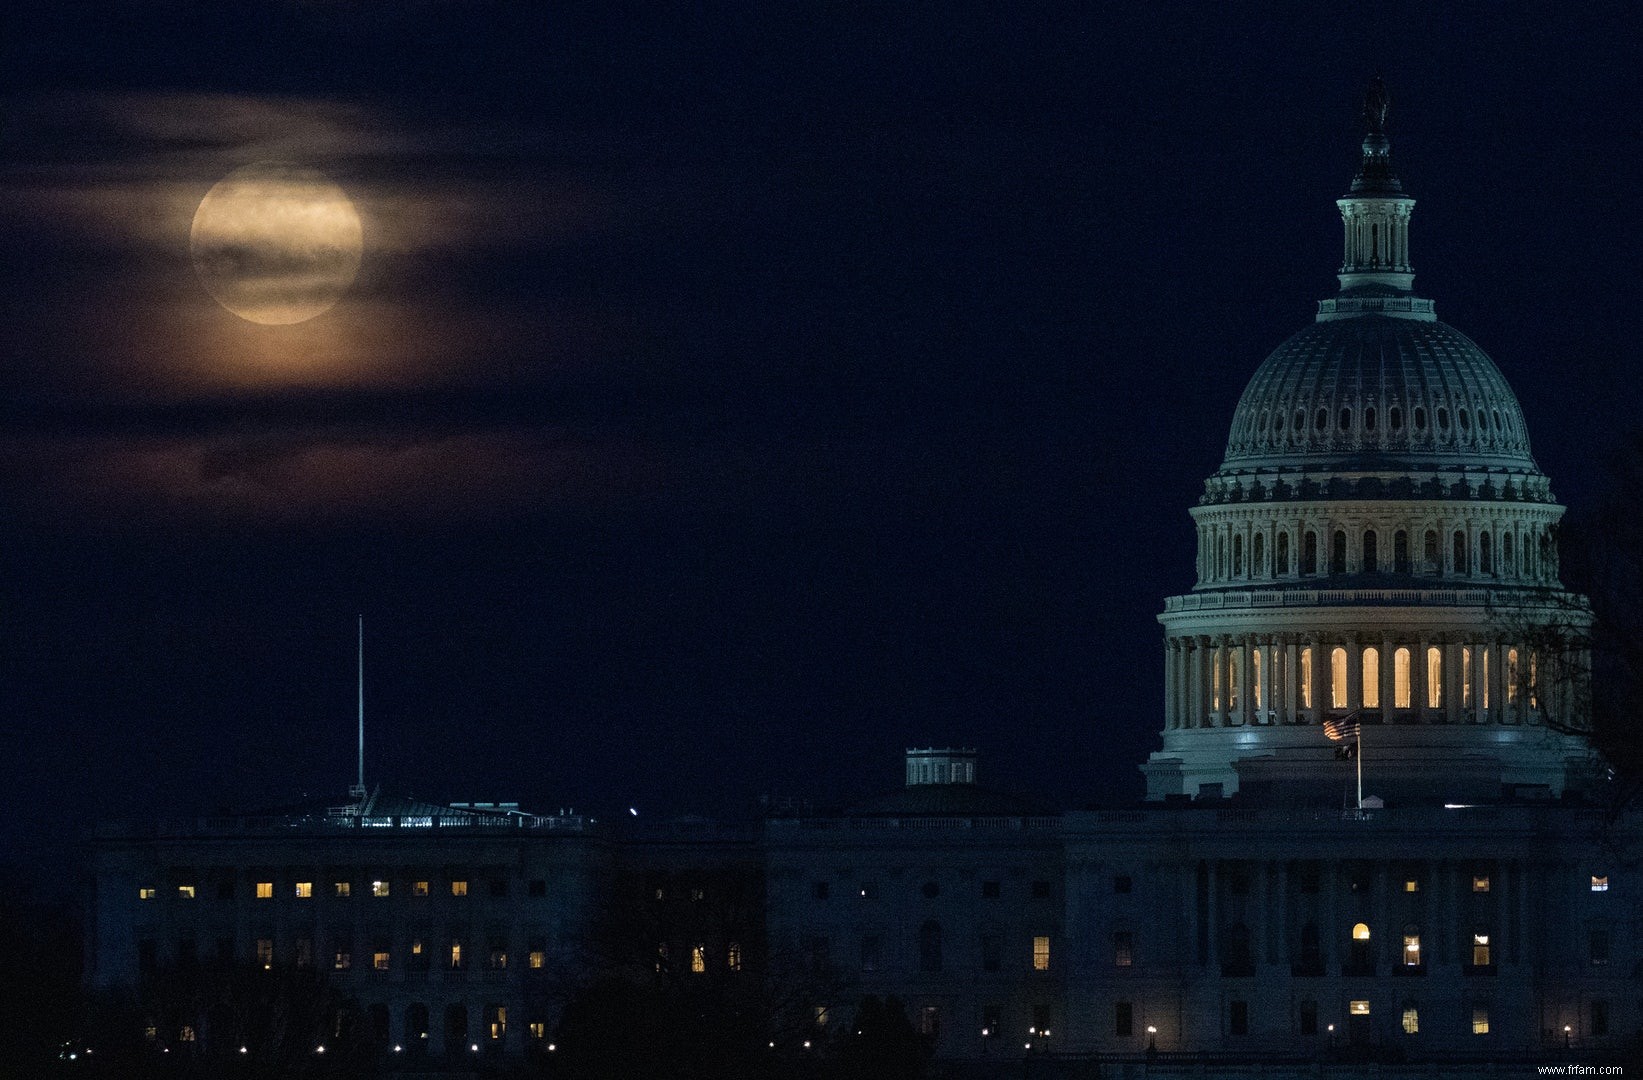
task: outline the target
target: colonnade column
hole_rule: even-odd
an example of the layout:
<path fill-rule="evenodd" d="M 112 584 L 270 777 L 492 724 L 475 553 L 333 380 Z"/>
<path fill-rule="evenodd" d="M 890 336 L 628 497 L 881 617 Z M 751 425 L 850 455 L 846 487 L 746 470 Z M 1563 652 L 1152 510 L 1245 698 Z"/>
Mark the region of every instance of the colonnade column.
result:
<path fill-rule="evenodd" d="M 1299 651 L 1295 635 L 1287 634 L 1282 636 L 1284 641 L 1284 663 L 1283 694 L 1280 707 L 1282 711 L 1280 718 L 1284 723 L 1295 723 L 1298 719 L 1298 707 L 1299 672 L 1298 659 Z"/>
<path fill-rule="evenodd" d="M 1391 716 L 1395 708 L 1394 685 L 1395 669 L 1395 646 L 1390 636 L 1383 636 L 1380 646 L 1379 663 L 1379 707 L 1386 722 L 1390 722 Z"/>
<path fill-rule="evenodd" d="M 1354 635 L 1349 637 L 1346 646 L 1346 667 L 1345 706 L 1349 709 L 1361 708 L 1363 700 L 1362 691 L 1362 646 L 1358 638 Z"/>
<path fill-rule="evenodd" d="M 1425 636 L 1421 636 L 1415 645 L 1415 654 L 1411 659 L 1412 697 L 1412 707 L 1423 722 L 1430 719 L 1427 714 L 1430 697 L 1430 689 L 1428 683 L 1427 651 L 1429 644 Z"/>
<path fill-rule="evenodd" d="M 1504 650 L 1502 642 L 1496 637 L 1487 646 L 1490 659 L 1489 684 L 1489 714 L 1491 722 L 1500 723 L 1505 711 Z"/>
<path fill-rule="evenodd" d="M 1324 711 L 1324 677 L 1329 661 L 1325 655 L 1321 637 L 1315 634 L 1311 638 L 1309 644 L 1311 652 L 1311 667 L 1308 690 L 1311 701 L 1311 722 L 1316 722 Z"/>
<path fill-rule="evenodd" d="M 1451 641 L 1446 641 L 1442 647 L 1444 655 L 1444 669 L 1443 676 L 1445 684 L 1444 721 L 1450 724 L 1459 723 L 1462 695 L 1461 646 Z"/>
<path fill-rule="evenodd" d="M 1217 637 L 1213 655 L 1215 667 L 1215 676 L 1212 682 L 1212 687 L 1218 682 L 1218 691 L 1215 695 L 1215 727 L 1228 727 L 1228 715 L 1230 707 L 1229 696 L 1228 675 L 1231 669 L 1228 662 L 1230 643 L 1229 635 L 1222 634 Z"/>
<path fill-rule="evenodd" d="M 1208 638 L 1202 635 L 1193 637 L 1194 647 L 1193 672 L 1195 685 L 1194 698 L 1194 726 L 1203 727 L 1212 726 L 1212 716 L 1210 712 L 1210 664 L 1212 653 L 1208 646 Z"/>
<path fill-rule="evenodd" d="M 1176 649 L 1174 639 L 1166 637 L 1164 644 L 1164 704 L 1166 729 L 1176 729 L 1179 725 L 1179 714 L 1177 710 Z"/>
<path fill-rule="evenodd" d="M 1239 722 L 1248 725 L 1255 722 L 1254 694 L 1253 677 L 1255 638 L 1249 634 L 1240 639 L 1238 651 L 1239 679 L 1237 708 L 1239 712 Z"/>

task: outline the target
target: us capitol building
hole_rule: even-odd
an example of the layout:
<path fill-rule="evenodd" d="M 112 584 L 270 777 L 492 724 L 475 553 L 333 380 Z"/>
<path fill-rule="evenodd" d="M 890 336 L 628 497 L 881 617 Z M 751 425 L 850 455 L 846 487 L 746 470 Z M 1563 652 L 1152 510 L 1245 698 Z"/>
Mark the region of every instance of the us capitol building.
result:
<path fill-rule="evenodd" d="M 896 995 L 938 1056 L 973 1071 L 1060 1065 L 1070 1075 L 1202 1075 L 1217 1062 L 1262 1062 L 1265 1074 L 1315 1075 L 1319 1062 L 1436 1077 L 1542 1061 L 1621 1061 L 1640 1047 L 1640 819 L 1603 807 L 1606 770 L 1577 732 L 1586 708 L 1588 606 L 1560 582 L 1555 529 L 1563 512 L 1533 457 L 1520 405 L 1494 362 L 1412 290 L 1411 199 L 1394 173 L 1379 82 L 1367 96 L 1361 163 L 1339 205 L 1345 233 L 1338 292 L 1256 369 L 1235 410 L 1224 458 L 1191 513 L 1199 536 L 1195 586 L 1165 601 L 1162 747 L 1145 762 L 1146 801 L 1115 809 L 1060 811 L 980 785 L 975 750 L 909 750 L 902 789 L 837 813 L 775 808 L 757 825 L 692 822 L 619 830 L 573 815 L 531 816 L 510 805 L 425 806 L 375 795 L 340 810 L 101 828 L 92 843 L 95 882 L 86 978 L 95 989 L 131 993 L 203 959 L 320 971 L 360 1009 L 381 1052 L 439 1059 L 551 1052 L 563 986 L 598 967 L 585 943 L 611 907 L 644 909 L 646 964 L 683 978 L 810 975 L 799 1025 L 819 1054 L 847 1032 L 862 997 Z M 242 1038 L 206 1012 L 149 1007 L 146 1036 L 167 1051 L 205 1053 Z"/>

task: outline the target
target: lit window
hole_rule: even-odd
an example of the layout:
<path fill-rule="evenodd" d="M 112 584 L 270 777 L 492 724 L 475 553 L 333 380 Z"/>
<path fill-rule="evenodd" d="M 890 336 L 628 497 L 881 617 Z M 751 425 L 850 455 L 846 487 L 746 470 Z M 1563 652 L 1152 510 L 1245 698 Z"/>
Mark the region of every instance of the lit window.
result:
<path fill-rule="evenodd" d="M 334 895 L 338 898 L 348 898 L 351 894 L 351 883 L 346 881 L 338 881 L 334 883 Z"/>
<path fill-rule="evenodd" d="M 539 949 L 534 949 L 528 952 L 528 967 L 533 970 L 539 970 L 545 968 L 545 950 Z"/>
<path fill-rule="evenodd" d="M 533 1021 L 528 1024 L 529 1037 L 535 1040 L 545 1039 L 546 1031 L 545 1021 Z"/>
<path fill-rule="evenodd" d="M 1538 708 L 1538 686 L 1537 655 L 1531 651 L 1529 658 L 1528 693 L 1528 704 L 1531 709 Z"/>
<path fill-rule="evenodd" d="M 1394 654 L 1394 708 L 1406 709 L 1411 707 L 1411 664 L 1410 651 L 1406 648 L 1398 648 Z"/>
<path fill-rule="evenodd" d="M 273 957 L 273 940 L 268 938 L 259 938 L 256 942 L 256 954 L 257 962 L 266 970 L 271 969 Z"/>
<path fill-rule="evenodd" d="M 1331 651 L 1331 707 L 1335 709 L 1343 709 L 1347 707 L 1347 657 L 1345 648 L 1337 647 Z"/>
<path fill-rule="evenodd" d="M 385 971 L 389 970 L 390 962 L 390 952 L 383 950 L 373 951 L 373 969 L 379 971 Z"/>
<path fill-rule="evenodd" d="M 1490 649 L 1484 649 L 1480 655 L 1479 665 L 1480 671 L 1481 703 L 1482 708 L 1486 709 L 1490 708 Z"/>
<path fill-rule="evenodd" d="M 178 1040 L 182 1042 L 194 1042 L 196 1038 L 195 1028 L 191 1025 L 182 1025 L 179 1030 Z"/>
<path fill-rule="evenodd" d="M 372 883 L 372 895 L 375 897 L 388 897 L 390 894 L 390 883 L 385 880 L 374 880 Z"/>
<path fill-rule="evenodd" d="M 813 1020 L 816 1027 L 826 1027 L 829 1017 L 829 1007 L 825 1005 L 817 1005 L 813 1007 Z"/>
<path fill-rule="evenodd" d="M 1472 1011 L 1472 1034 L 1477 1035 L 1485 1035 L 1489 1033 L 1489 1013 L 1487 1007 L 1481 1006 L 1475 1006 Z"/>
<path fill-rule="evenodd" d="M 295 897 L 303 899 L 312 898 L 313 894 L 313 882 L 297 882 L 295 885 Z"/>
<path fill-rule="evenodd" d="M 1352 939 L 1356 941 L 1366 941 L 1370 939 L 1371 935 L 1369 927 L 1363 923 L 1356 923 L 1352 929 Z"/>
<path fill-rule="evenodd" d="M 1476 893 L 1485 893 L 1490 891 L 1490 878 L 1486 875 L 1474 875 L 1472 881 L 1472 891 Z"/>
<path fill-rule="evenodd" d="M 1368 1000 L 1358 999 L 1349 1002 L 1349 1015 L 1356 1016 L 1365 1016 L 1370 1015 L 1370 1004 Z"/>
<path fill-rule="evenodd" d="M 463 958 L 463 952 L 461 943 L 453 941 L 450 946 L 450 967 L 454 970 L 462 968 L 464 963 Z"/>
<path fill-rule="evenodd" d="M 425 880 L 412 882 L 412 895 L 416 897 L 427 897 L 430 892 L 430 887 L 429 882 Z"/>
<path fill-rule="evenodd" d="M 1472 963 L 1474 967 L 1487 967 L 1491 965 L 1490 935 L 1483 933 L 1474 933 L 1472 949 Z"/>
<path fill-rule="evenodd" d="M 468 882 L 465 880 L 453 880 L 451 883 L 451 895 L 460 897 L 468 895 Z"/>
<path fill-rule="evenodd" d="M 706 969 L 705 946 L 701 945 L 692 946 L 691 955 L 690 970 L 694 973 L 704 973 Z"/>
<path fill-rule="evenodd" d="M 274 887 L 272 881 L 263 881 L 255 883 L 255 895 L 257 899 L 272 899 L 274 894 Z"/>
<path fill-rule="evenodd" d="M 1406 1005 L 1403 1011 L 1402 1020 L 1402 1030 L 1407 1034 L 1419 1034 L 1419 1018 L 1417 1006 L 1411 1005 Z"/>
<path fill-rule="evenodd" d="M 1411 928 L 1407 928 L 1403 937 L 1403 962 L 1405 966 L 1416 967 L 1421 966 L 1421 946 L 1419 934 Z"/>
<path fill-rule="evenodd" d="M 1033 969 L 1037 971 L 1048 971 L 1050 963 L 1050 938 L 1046 936 L 1034 936 L 1032 946 L 1032 961 Z"/>
<path fill-rule="evenodd" d="M 1472 681 L 1472 651 L 1470 647 L 1462 647 L 1461 654 L 1462 708 L 1470 708 L 1473 704 Z"/>
<path fill-rule="evenodd" d="M 351 952 L 345 947 L 339 947 L 334 953 L 333 966 L 335 970 L 348 970 L 351 966 Z"/>
<path fill-rule="evenodd" d="M 742 952 L 740 944 L 736 942 L 731 942 L 728 947 L 727 966 L 732 971 L 740 971 L 742 967 Z"/>
<path fill-rule="evenodd" d="M 1406 879 L 1404 882 L 1404 891 L 1407 893 L 1415 893 L 1419 891 L 1419 881 L 1416 879 Z"/>
<path fill-rule="evenodd" d="M 1607 891 L 1609 887 L 1608 879 L 1607 875 L 1592 875 L 1590 881 L 1590 888 L 1592 892 L 1600 892 Z"/>
<path fill-rule="evenodd" d="M 154 887 L 140 887 L 138 891 L 139 899 L 144 901 L 156 899 L 157 891 Z"/>
<path fill-rule="evenodd" d="M 186 885 L 177 885 L 178 897 L 181 899 L 188 899 L 193 900 L 196 896 L 196 887 L 191 884 Z"/>
<path fill-rule="evenodd" d="M 1427 707 L 1434 709 L 1442 707 L 1442 677 L 1443 671 L 1442 652 L 1439 647 L 1432 646 L 1427 649 L 1426 663 L 1427 673 Z"/>
<path fill-rule="evenodd" d="M 493 970 L 505 970 L 507 966 L 507 951 L 503 948 L 494 946 L 490 949 L 489 958 L 489 967 Z"/>
<path fill-rule="evenodd" d="M 1380 673 L 1379 651 L 1374 647 L 1364 649 L 1362 656 L 1362 703 L 1365 708 L 1375 709 L 1380 707 L 1379 693 Z"/>
<path fill-rule="evenodd" d="M 1309 646 L 1300 651 L 1300 695 L 1301 707 L 1308 709 L 1313 708 L 1312 695 L 1312 650 Z"/>
<path fill-rule="evenodd" d="M 419 957 L 423 955 L 424 951 L 424 942 L 419 938 L 411 941 L 410 950 L 412 957 Z"/>
<path fill-rule="evenodd" d="M 499 1040 L 505 1037 L 507 1022 L 507 1011 L 505 1006 L 499 1005 L 488 1006 L 490 1039 Z"/>
<path fill-rule="evenodd" d="M 1519 697 L 1519 653 L 1515 647 L 1507 650 L 1505 675 L 1506 699 L 1508 704 L 1517 704 Z"/>

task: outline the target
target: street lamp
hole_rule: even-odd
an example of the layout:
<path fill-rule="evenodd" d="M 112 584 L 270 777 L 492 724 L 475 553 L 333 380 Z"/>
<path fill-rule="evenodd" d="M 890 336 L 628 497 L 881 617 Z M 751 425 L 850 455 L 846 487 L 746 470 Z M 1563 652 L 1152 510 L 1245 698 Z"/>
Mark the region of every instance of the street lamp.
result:
<path fill-rule="evenodd" d="M 1565 1044 L 1566 1050 L 1570 1048 L 1572 1033 L 1572 1025 L 1566 1023 L 1563 1027 L 1563 1032 L 1565 1036 Z"/>

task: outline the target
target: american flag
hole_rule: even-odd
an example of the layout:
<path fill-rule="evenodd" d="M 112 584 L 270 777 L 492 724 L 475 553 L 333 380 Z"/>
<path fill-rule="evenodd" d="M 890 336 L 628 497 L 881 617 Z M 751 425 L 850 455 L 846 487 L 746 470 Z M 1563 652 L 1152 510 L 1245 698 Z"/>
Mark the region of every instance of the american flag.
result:
<path fill-rule="evenodd" d="M 1324 721 L 1323 730 L 1326 736 L 1332 741 L 1354 740 L 1360 736 L 1358 713 L 1355 711 L 1339 718 L 1329 718 Z"/>

